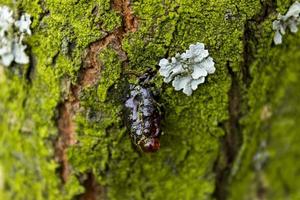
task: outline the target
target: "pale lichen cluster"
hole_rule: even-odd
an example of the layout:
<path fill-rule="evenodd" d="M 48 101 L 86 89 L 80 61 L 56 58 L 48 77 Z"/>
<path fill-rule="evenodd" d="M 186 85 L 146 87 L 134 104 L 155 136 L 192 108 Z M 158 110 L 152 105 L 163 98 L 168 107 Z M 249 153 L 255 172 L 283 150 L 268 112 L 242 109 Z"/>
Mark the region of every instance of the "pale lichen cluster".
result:
<path fill-rule="evenodd" d="M 36 62 L 35 78 L 30 87 L 26 87 L 27 82 L 17 77 L 7 77 L 1 86 L 0 100 L 7 109 L 0 113 L 7 119 L 14 113 L 21 118 L 13 125 L 2 120 L 1 133 L 1 153 L 7 162 L 2 162 L 7 196 L 16 199 L 35 199 L 46 198 L 59 200 L 76 198 L 85 191 L 81 183 L 86 182 L 86 172 L 94 172 L 95 178 L 100 185 L 105 184 L 103 195 L 113 199 L 186 199 L 188 195 L 192 199 L 209 199 L 215 190 L 216 174 L 213 168 L 220 151 L 220 140 L 225 132 L 221 126 L 228 118 L 228 91 L 230 91 L 231 80 L 227 72 L 227 61 L 235 73 L 240 74 L 239 71 L 244 49 L 241 39 L 244 33 L 244 25 L 255 16 L 261 16 L 261 5 L 259 1 L 232 1 L 226 0 L 215 3 L 201 0 L 189 1 L 185 0 L 174 2 L 165 0 L 163 5 L 151 0 L 134 1 L 134 10 L 141 23 L 137 32 L 127 35 L 122 44 L 129 58 L 129 63 L 126 69 L 143 73 L 146 67 L 158 62 L 162 55 L 177 48 L 185 50 L 187 42 L 202 40 L 214 48 L 209 50 L 218 65 L 218 74 L 213 75 L 214 84 L 205 84 L 205 95 L 196 94 L 195 98 L 179 98 L 170 90 L 161 96 L 166 115 L 164 122 L 166 137 L 163 137 L 164 147 L 158 154 L 142 156 L 134 151 L 120 121 L 119 99 L 118 92 L 124 88 L 119 86 L 121 65 L 116 71 L 118 55 L 113 48 L 101 51 L 102 57 L 98 57 L 104 65 L 101 75 L 99 86 L 101 90 L 90 87 L 81 92 L 81 109 L 76 119 L 77 127 L 76 131 L 80 142 L 68 150 L 68 157 L 71 164 L 72 176 L 66 184 L 62 185 L 58 174 L 59 164 L 54 161 L 52 138 L 56 138 L 57 132 L 55 120 L 57 116 L 57 107 L 61 102 L 61 76 L 71 81 L 76 79 L 82 68 L 81 62 L 82 54 L 88 45 L 109 31 L 92 27 L 101 27 L 102 22 L 112 29 L 118 29 L 118 15 L 109 10 L 106 0 L 92 1 L 20 1 L 18 8 L 32 14 L 32 19 L 38 19 L 38 27 L 28 43 L 35 53 Z M 229 199 L 242 199 L 258 193 L 252 186 L 257 184 L 253 178 L 253 160 L 254 148 L 263 135 L 259 115 L 262 104 L 266 101 L 273 105 L 274 99 L 270 89 L 275 87 L 280 93 L 289 85 L 281 81 L 293 78 L 295 74 L 285 75 L 283 69 L 296 73 L 297 61 L 300 53 L 296 51 L 299 40 L 287 43 L 288 48 L 270 48 L 269 43 L 271 38 L 269 17 L 259 27 L 261 36 L 253 49 L 253 63 L 250 67 L 252 79 L 249 92 L 240 94 L 246 99 L 242 112 L 246 112 L 249 105 L 250 110 L 240 123 L 244 131 L 241 158 L 236 177 L 243 177 L 227 188 Z M 298 192 L 299 178 L 289 179 L 299 168 L 295 164 L 295 156 L 299 141 L 295 140 L 299 129 L 295 127 L 292 118 L 285 118 L 285 121 L 277 120 L 273 129 L 278 133 L 270 139 L 274 139 L 273 152 L 278 149 L 282 154 L 281 146 L 287 143 L 295 152 L 288 151 L 265 168 L 270 170 L 263 174 L 264 181 L 280 184 L 277 173 L 268 166 L 278 166 L 276 171 L 281 172 L 284 180 L 291 180 L 287 188 L 275 187 L 266 188 L 274 199 L 284 199 L 288 188 L 292 200 Z M 19 132 L 26 116 L 34 120 L 34 128 L 31 134 Z M 74 44 L 71 54 L 60 53 L 63 40 Z M 232 8 L 233 15 L 236 19 L 229 19 L 224 23 L 224 6 Z M 282 106 L 296 109 L 298 104 L 288 101 Z M 288 4 L 281 1 L 277 8 L 282 10 Z M 99 93 L 106 91 L 103 100 L 99 102 Z M 132 83 L 136 81 L 136 76 L 129 76 Z M 283 157 L 286 169 L 281 171 Z M 160 86 L 162 80 L 155 80 L 155 84 Z M 300 85 L 294 84 L 297 89 Z M 95 16 L 101 21 L 96 21 Z"/>
<path fill-rule="evenodd" d="M 292 33 L 294 33 L 298 32 L 298 27 L 300 24 L 300 3 L 297 1 L 291 5 L 288 11 L 285 15 L 278 14 L 277 20 L 273 21 L 273 30 L 275 31 L 274 42 L 277 45 L 282 43 L 282 36 L 285 35 L 286 32 L 288 28 L 289 28 Z"/>
<path fill-rule="evenodd" d="M 13 12 L 10 8 L 6 6 L 2 6 L 0 9 L 0 63 L 5 66 L 10 66 L 13 62 L 21 64 L 25 64 L 29 63 L 29 57 L 26 55 L 25 50 L 27 46 L 23 44 L 23 39 L 25 35 L 31 35 L 30 24 L 31 24 L 30 15 L 26 14 L 22 15 L 19 20 L 14 20 Z"/>
<path fill-rule="evenodd" d="M 161 75 L 165 77 L 164 82 L 168 83 L 172 81 L 172 84 L 176 91 L 178 91 L 182 89 L 185 94 L 189 96 L 193 93 L 192 92 L 198 88 L 198 85 L 204 83 L 206 76 L 215 72 L 214 62 L 212 58 L 209 56 L 209 52 L 205 48 L 203 43 L 198 43 L 196 44 L 192 44 L 186 52 L 181 54 L 177 53 L 174 58 L 173 56 L 170 61 L 167 59 L 161 59 L 159 63 L 160 69 L 159 71 Z"/>

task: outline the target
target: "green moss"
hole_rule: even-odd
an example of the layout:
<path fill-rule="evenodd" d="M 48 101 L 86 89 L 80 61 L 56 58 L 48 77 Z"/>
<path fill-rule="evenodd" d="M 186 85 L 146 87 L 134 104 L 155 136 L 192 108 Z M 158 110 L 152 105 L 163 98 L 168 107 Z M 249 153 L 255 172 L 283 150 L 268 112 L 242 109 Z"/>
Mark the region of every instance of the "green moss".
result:
<path fill-rule="evenodd" d="M 103 66 L 101 70 L 101 76 L 98 88 L 98 92 L 99 98 L 102 102 L 106 100 L 107 93 L 109 88 L 116 83 L 116 81 L 120 79 L 121 71 L 121 69 L 122 71 L 120 58 L 118 57 L 117 53 L 110 49 L 106 49 L 100 53 L 100 59 L 103 64 Z"/>
<path fill-rule="evenodd" d="M 90 170 L 97 173 L 99 182 L 108 188 L 108 195 L 110 199 L 205 199 L 210 197 L 214 191 L 215 181 L 213 166 L 219 151 L 219 138 L 225 134 L 218 124 L 228 118 L 228 93 L 231 83 L 226 67 L 228 62 L 237 72 L 242 61 L 243 43 L 242 39 L 246 15 L 252 16 L 256 13 L 252 12 L 261 6 L 259 2 L 247 3 L 242 3 L 236 8 L 231 1 L 224 1 L 217 4 L 204 1 L 179 1 L 175 3 L 167 1 L 163 5 L 158 1 L 143 1 L 143 3 L 134 2 L 133 9 L 139 20 L 138 32 L 128 34 L 123 41 L 123 48 L 127 54 L 129 62 L 124 72 L 133 72 L 141 74 L 150 68 L 154 69 L 160 59 L 164 57 L 173 56 L 177 52 L 183 52 L 191 43 L 204 42 L 215 60 L 217 70 L 215 74 L 209 77 L 206 84 L 201 85 L 191 98 L 173 90 L 171 85 L 163 84 L 161 77 L 157 76 L 153 81 L 160 93 L 159 102 L 163 104 L 165 114 L 163 122 L 163 128 L 164 134 L 161 138 L 161 150 L 154 154 L 140 154 L 136 152 L 130 143 L 129 134 L 124 131 L 122 120 L 115 117 L 122 115 L 121 110 L 111 109 L 116 105 L 122 107 L 122 94 L 117 90 L 123 82 L 115 82 L 115 73 L 107 76 L 104 69 L 102 76 L 105 80 L 98 88 L 98 94 L 90 91 L 86 100 L 82 99 L 84 110 L 80 116 L 78 134 L 80 145 L 74 147 L 70 153 L 73 165 L 79 174 Z M 110 55 L 106 54 L 102 57 L 104 66 L 108 65 L 106 72 L 110 73 L 111 66 L 116 66 L 114 53 Z M 225 14 L 229 8 L 235 18 L 228 21 L 225 20 Z M 130 76 L 125 73 L 121 78 L 129 78 L 131 82 L 136 82 L 137 77 Z M 94 118 L 89 119 L 90 112 Z M 108 80 L 112 75 L 112 81 Z M 109 86 L 115 84 L 114 88 Z M 100 102 L 105 99 L 105 103 Z"/>
<path fill-rule="evenodd" d="M 272 20 L 276 19 L 276 13 L 272 13 L 264 22 L 253 28 L 257 40 L 250 41 L 254 49 L 253 54 L 254 59 L 250 67 L 250 71 L 252 79 L 251 83 L 247 91 L 247 95 L 245 99 L 247 106 L 247 112 L 241 123 L 243 127 L 243 144 L 234 167 L 234 176 L 232 185 L 229 187 L 230 195 L 230 199 L 253 199 L 263 195 L 266 199 L 295 199 L 299 198 L 298 185 L 299 187 L 299 177 L 297 172 L 299 168 L 295 158 L 299 151 L 297 138 L 300 128 L 297 122 L 298 116 L 299 86 L 298 88 L 299 66 L 300 60 L 298 35 L 287 33 L 283 45 L 275 46 L 272 41 L 273 39 Z M 255 155 L 263 153 L 267 155 L 264 161 L 260 163 L 254 160 Z M 261 150 L 261 143 L 266 143 L 266 147 Z M 254 167 L 258 164 L 262 165 L 261 170 Z M 284 4 L 285 8 L 289 6 L 290 2 Z M 274 117 L 267 116 L 272 113 Z"/>
<path fill-rule="evenodd" d="M 214 164 L 220 152 L 220 140 L 225 131 L 218 125 L 228 119 L 228 94 L 231 84 L 231 78 L 228 72 L 228 66 L 236 73 L 243 95 L 242 110 L 245 115 L 240 123 L 243 128 L 243 143 L 233 170 L 232 182 L 229 188 L 229 197 L 233 199 L 254 199 L 258 188 L 263 186 L 268 188 L 267 196 L 271 199 L 280 199 L 285 195 L 284 188 L 288 188 L 292 199 L 298 196 L 297 187 L 299 178 L 293 162 L 298 153 L 296 134 L 299 130 L 296 125 L 298 95 L 292 96 L 298 90 L 296 73 L 299 60 L 296 36 L 288 35 L 285 39 L 284 45 L 273 47 L 271 23 L 276 16 L 274 12 L 261 24 L 250 24 L 255 34 L 255 38 L 250 38 L 249 44 L 252 49 L 250 72 L 252 78 L 250 86 L 245 84 L 241 80 L 243 63 L 245 23 L 259 13 L 262 6 L 259 0 L 237 2 L 233 0 L 212 1 L 198 0 L 186 0 L 166 1 L 162 4 L 160 0 L 135 1 L 132 6 L 139 23 L 138 31 L 126 34 L 121 46 L 129 58 L 124 70 L 117 52 L 110 47 L 103 50 L 99 56 L 102 64 L 100 79 L 96 86 L 82 89 L 80 96 L 80 109 L 76 117 L 76 138 L 78 142 L 67 152 L 73 170 L 67 184 L 63 186 L 57 173 L 58 165 L 54 160 L 53 142 L 57 136 L 57 106 L 68 93 L 68 82 L 75 84 L 89 44 L 104 37 L 108 33 L 121 25 L 121 15 L 111 10 L 110 0 L 85 1 L 71 0 L 61 2 L 57 0 L 37 1 L 21 0 L 15 5 L 18 10 L 31 14 L 33 18 L 33 36 L 26 39 L 32 54 L 34 73 L 30 75 L 32 82 L 28 82 L 25 77 L 28 66 L 0 69 L 0 133 L 0 167 L 4 176 L 4 190 L 1 190 L 1 174 L 0 178 L 0 199 L 69 199 L 84 191 L 80 185 L 85 177 L 83 173 L 92 172 L 96 177 L 98 183 L 108 188 L 108 198 L 113 199 L 210 199 L 216 185 L 215 180 Z M 158 101 L 163 105 L 164 115 L 162 127 L 164 134 L 161 138 L 161 150 L 154 154 L 138 153 L 132 145 L 123 122 L 124 114 L 122 110 L 129 83 L 137 83 L 137 76 L 132 76 L 127 73 L 142 74 L 150 68 L 155 69 L 160 58 L 175 56 L 174 53 L 185 51 L 189 45 L 197 42 L 204 42 L 216 63 L 217 71 L 190 97 L 175 91 L 171 85 L 164 84 L 161 76 L 155 76 L 153 82 L 159 94 Z M 268 152 L 270 160 L 262 171 L 253 170 L 253 156 L 260 151 Z M 270 106 L 273 112 L 285 118 L 260 120 L 262 111 L 266 105 Z M 277 1 L 278 10 L 283 11 L 289 6 L 290 1 Z M 275 159 L 280 156 L 289 167 L 285 171 L 280 168 L 281 161 Z M 290 107 L 285 107 L 283 96 L 289 94 Z M 263 149 L 259 148 L 260 142 L 267 140 L 269 145 Z M 285 139 L 285 129 L 292 135 Z M 288 145 L 288 150 L 282 150 L 279 146 Z M 276 174 L 279 170 L 282 175 L 278 181 Z M 266 133 L 273 136 L 269 141 Z M 273 189 L 269 184 L 276 182 Z"/>
<path fill-rule="evenodd" d="M 243 194 L 255 195 L 259 191 L 258 179 L 263 177 L 264 181 L 264 195 L 270 199 L 281 199 L 285 198 L 296 199 L 299 197 L 298 187 L 299 183 L 299 179 L 297 171 L 299 168 L 295 158 L 299 151 L 297 138 L 300 128 L 297 122 L 298 116 L 298 104 L 299 98 L 298 93 L 299 89 L 297 80 L 299 76 L 299 65 L 300 55 L 298 51 L 299 42 L 294 40 L 295 36 L 290 35 L 283 46 L 274 48 L 269 51 L 269 55 L 265 55 L 261 54 L 261 61 L 254 64 L 253 67 L 257 72 L 249 95 L 252 99 L 251 104 L 251 111 L 248 116 L 244 121 L 244 126 L 248 128 L 244 132 L 244 149 L 236 181 L 232 188 L 232 199 L 240 199 Z M 261 171 L 257 171 L 253 169 L 254 162 L 253 159 L 254 155 L 260 152 L 258 148 L 260 141 L 264 141 L 268 144 L 265 150 L 269 156 Z M 265 105 L 271 105 L 271 112 L 275 115 L 271 119 L 265 120 L 260 119 Z M 244 195 L 246 200 L 248 195 Z"/>
<path fill-rule="evenodd" d="M 46 141 L 47 137 L 56 133 L 51 124 L 47 126 L 43 120 L 51 121 L 46 114 L 50 112 L 46 109 L 40 108 L 40 111 L 45 111 L 45 115 L 42 115 L 37 118 L 36 107 L 32 105 L 35 94 L 28 94 L 28 90 L 27 83 L 14 74 L 8 74 L 7 79 L 1 83 L 2 92 L 1 93 L 1 124 L 0 128 L 2 133 L 0 141 L 1 143 L 1 149 L 0 156 L 5 176 L 5 188 L 7 199 L 29 199 L 34 196 L 37 199 L 42 199 L 49 194 L 46 188 L 57 188 L 58 184 L 57 179 L 49 178 L 55 174 L 56 163 L 48 161 L 51 155 L 52 144 Z M 51 191 L 53 197 L 58 195 L 59 191 L 56 189 Z M 45 101 L 48 108 L 54 106 L 49 101 Z M 27 109 L 21 109 L 24 105 Z M 31 193 L 23 191 L 33 191 Z M 39 102 L 34 102 L 35 105 Z"/>
<path fill-rule="evenodd" d="M 68 182 L 63 186 L 60 179 L 58 171 L 59 166 L 54 159 L 54 143 L 58 133 L 56 122 L 57 116 L 57 106 L 61 100 L 65 86 L 63 81 L 66 77 L 75 83 L 84 55 L 84 51 L 90 43 L 102 37 L 100 30 L 109 31 L 120 24 L 119 16 L 115 15 L 110 9 L 109 1 L 95 1 L 91 2 L 81 1 L 30 1 L 24 0 L 10 5 L 20 12 L 28 12 L 32 17 L 33 37 L 27 38 L 28 53 L 32 53 L 32 66 L 33 72 L 30 76 L 31 82 L 26 79 L 26 70 L 29 66 L 17 66 L 6 68 L 1 67 L 0 82 L 1 89 L 0 100 L 0 147 L 0 164 L 2 170 L 4 185 L 0 190 L 0 199 L 70 199 L 84 191 L 76 177 L 71 175 Z M 111 19 L 101 18 L 99 16 L 106 16 Z M 0 3 L 6 4 L 5 0 Z"/>

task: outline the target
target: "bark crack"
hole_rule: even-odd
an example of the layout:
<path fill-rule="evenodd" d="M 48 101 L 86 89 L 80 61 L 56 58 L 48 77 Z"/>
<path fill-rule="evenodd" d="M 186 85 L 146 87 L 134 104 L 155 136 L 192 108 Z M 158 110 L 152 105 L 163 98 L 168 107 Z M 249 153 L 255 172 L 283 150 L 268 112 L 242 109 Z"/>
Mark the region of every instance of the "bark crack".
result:
<path fill-rule="evenodd" d="M 86 180 L 84 181 L 83 185 L 85 189 L 85 192 L 81 195 L 80 195 L 79 199 L 82 200 L 92 200 L 107 199 L 106 194 L 106 188 L 101 186 L 97 183 L 96 179 L 93 173 L 90 172 L 86 174 L 87 176 Z"/>
<path fill-rule="evenodd" d="M 68 97 L 61 103 L 57 107 L 59 115 L 57 121 L 58 131 L 59 133 L 58 138 L 55 144 L 55 157 L 60 166 L 60 173 L 63 183 L 67 181 L 70 174 L 70 167 L 67 156 L 67 148 L 76 143 L 75 135 L 76 125 L 73 119 L 80 107 L 80 93 L 85 88 L 94 86 L 99 81 L 102 64 L 98 57 L 99 53 L 108 46 L 112 47 L 117 53 L 123 63 L 128 60 L 126 54 L 122 49 L 122 41 L 125 35 L 130 32 L 135 32 L 137 29 L 137 18 L 134 16 L 130 6 L 130 0 L 113 0 L 111 4 L 113 9 L 118 12 L 119 12 L 122 17 L 122 27 L 117 28 L 106 36 L 90 44 L 86 52 L 82 67 L 79 71 L 77 83 L 70 86 Z M 102 196 L 100 186 L 96 183 L 94 175 L 88 172 L 88 178 L 83 185 L 86 190 L 81 199 L 97 199 Z"/>
<path fill-rule="evenodd" d="M 257 15 L 246 21 L 244 29 L 244 34 L 243 41 L 244 45 L 243 62 L 241 65 L 240 72 L 234 72 L 230 66 L 229 61 L 227 64 L 228 72 L 232 79 L 231 87 L 228 94 L 229 96 L 229 105 L 228 110 L 229 116 L 229 120 L 219 125 L 224 129 L 225 135 L 221 142 L 222 144 L 220 151 L 221 152 L 215 164 L 216 180 L 216 187 L 213 196 L 218 200 L 223 200 L 227 199 L 229 186 L 233 175 L 233 166 L 235 162 L 237 162 L 239 150 L 241 149 L 243 139 L 242 128 L 240 124 L 240 119 L 248 109 L 247 102 L 246 100 L 242 98 L 242 93 L 246 93 L 252 81 L 250 70 L 250 66 L 254 60 L 254 56 L 257 52 L 255 47 L 258 42 L 257 35 L 256 35 L 259 31 L 259 25 L 267 19 L 271 13 L 275 11 L 276 5 L 275 1 L 271 0 L 261 2 L 261 9 Z M 261 191 L 265 192 L 265 188 L 261 188 Z M 259 193 L 258 197 L 264 194 Z"/>
<path fill-rule="evenodd" d="M 232 167 L 242 142 L 242 136 L 241 134 L 242 130 L 240 125 L 239 120 L 241 116 L 241 101 L 242 103 L 241 95 L 241 91 L 239 78 L 237 74 L 233 72 L 228 61 L 227 66 L 228 72 L 231 77 L 232 82 L 231 83 L 231 87 L 229 91 L 229 105 L 228 109 L 229 113 L 229 120 L 220 125 L 223 129 L 225 133 L 225 137 L 222 139 L 221 143 L 222 143 L 220 151 L 221 152 L 217 161 L 215 165 L 216 177 L 216 186 L 215 190 L 214 195 L 217 200 L 225 200 L 227 196 L 227 187 L 229 180 Z"/>

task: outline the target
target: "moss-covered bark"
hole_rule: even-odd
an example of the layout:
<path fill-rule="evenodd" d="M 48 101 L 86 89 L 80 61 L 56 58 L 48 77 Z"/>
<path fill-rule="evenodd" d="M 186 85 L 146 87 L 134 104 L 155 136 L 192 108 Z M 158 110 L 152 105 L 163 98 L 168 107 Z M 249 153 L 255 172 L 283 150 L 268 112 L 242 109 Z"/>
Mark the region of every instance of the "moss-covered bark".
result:
<path fill-rule="evenodd" d="M 285 13 L 293 0 L 251 0 L 246 1 L 222 0 L 136 0 L 132 1 L 122 0 L 94 0 L 90 1 L 78 0 L 21 0 L 14 2 L 10 0 L 0 0 L 1 5 L 7 5 L 19 13 L 26 12 L 32 16 L 33 36 L 26 39 L 31 60 L 28 66 L 15 65 L 5 68 L 0 65 L 0 199 L 185 199 L 300 199 L 300 193 L 298 188 L 300 184 L 298 156 L 300 152 L 298 134 L 300 130 L 299 82 L 300 70 L 300 34 L 287 34 L 282 45 L 276 47 L 273 43 L 272 21 L 276 18 L 278 12 Z M 175 52 L 183 52 L 190 44 L 203 41 L 216 63 L 216 73 L 208 77 L 207 81 L 190 97 L 174 90 L 171 85 L 164 84 L 160 75 L 155 76 L 153 83 L 159 93 L 159 103 L 163 105 L 164 115 L 162 127 L 164 134 L 161 138 L 161 150 L 153 154 L 141 154 L 133 148 L 123 121 L 124 96 L 129 83 L 136 83 L 139 75 L 150 69 L 156 70 L 158 61 L 162 58 L 174 56 Z"/>

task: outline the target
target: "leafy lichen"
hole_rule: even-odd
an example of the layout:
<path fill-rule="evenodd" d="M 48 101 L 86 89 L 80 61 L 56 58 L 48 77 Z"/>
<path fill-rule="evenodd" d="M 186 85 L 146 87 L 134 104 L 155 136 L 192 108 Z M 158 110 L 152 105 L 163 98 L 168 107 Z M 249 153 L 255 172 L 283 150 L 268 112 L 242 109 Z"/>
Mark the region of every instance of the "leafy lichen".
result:
<path fill-rule="evenodd" d="M 2 6 L 0 9 L 0 50 L 1 64 L 5 66 L 9 66 L 14 61 L 20 64 L 25 64 L 29 63 L 29 57 L 25 54 L 26 45 L 22 45 L 25 34 L 31 35 L 30 25 L 31 23 L 30 17 L 27 13 L 23 14 L 19 20 L 15 20 L 13 17 L 13 13 L 8 6 Z"/>
<path fill-rule="evenodd" d="M 195 45 L 190 45 L 189 50 L 182 54 L 177 53 L 174 58 L 173 56 L 170 63 L 167 59 L 161 59 L 159 63 L 160 69 L 160 75 L 164 76 L 164 82 L 168 83 L 172 81 L 172 84 L 176 91 L 183 89 L 184 93 L 189 96 L 192 94 L 192 91 L 197 89 L 199 84 L 204 83 L 206 76 L 215 72 L 215 69 L 213 59 L 209 55 L 208 50 L 204 49 L 204 43 L 198 43 Z"/>
<path fill-rule="evenodd" d="M 6 69 L 0 70 L 0 131 L 0 161 L 3 168 L 5 188 L 0 191 L 0 199 L 71 199 L 84 191 L 80 185 L 86 172 L 93 172 L 99 184 L 108 187 L 107 196 L 111 199 L 210 199 L 215 187 L 215 179 L 214 164 L 220 151 L 220 138 L 225 134 L 220 125 L 228 119 L 228 93 L 231 83 L 227 67 L 241 76 L 244 47 L 243 40 L 245 23 L 261 11 L 261 1 L 209 1 L 201 0 L 165 1 L 163 5 L 159 0 L 134 1 L 132 5 L 134 13 L 139 18 L 139 26 L 136 32 L 127 34 L 121 46 L 128 56 L 128 63 L 123 70 L 113 49 L 106 49 L 99 56 L 104 64 L 100 76 L 106 82 L 98 82 L 102 86 L 86 88 L 80 94 L 80 109 L 76 119 L 78 144 L 69 149 L 69 158 L 72 170 L 69 180 L 63 187 L 57 172 L 59 165 L 55 162 L 52 142 L 57 133 L 55 121 L 57 104 L 63 100 L 62 88 L 65 79 L 75 83 L 82 64 L 85 50 L 91 42 L 103 38 L 106 33 L 121 25 L 121 16 L 113 11 L 108 0 L 87 1 L 79 0 L 60 1 L 56 0 L 41 1 L 37 0 L 29 1 L 22 0 L 17 3 L 16 7 L 32 16 L 33 37 L 27 39 L 33 53 L 34 73 L 30 74 L 32 84 L 25 80 L 25 72 Z M 217 64 L 215 75 L 207 78 L 207 83 L 189 97 L 163 85 L 161 78 L 154 77 L 154 84 L 163 91 L 159 99 L 165 109 L 165 118 L 163 122 L 163 130 L 165 134 L 161 141 L 163 149 L 155 155 L 138 155 L 131 146 L 129 137 L 122 123 L 122 94 L 127 83 L 136 81 L 136 77 L 123 74 L 122 71 L 133 71 L 140 75 L 149 68 L 155 68 L 159 59 L 182 51 L 189 45 L 203 40 Z M 272 18 L 268 18 L 263 25 L 259 25 L 256 34 L 261 36 L 257 51 L 250 69 L 253 79 L 247 95 L 248 104 L 242 109 L 250 108 L 249 115 L 241 122 L 246 128 L 243 132 L 243 155 L 237 168 L 236 178 L 229 189 L 231 199 L 240 199 L 244 195 L 256 195 L 249 187 L 256 183 L 253 179 L 257 173 L 252 170 L 253 157 L 256 153 L 256 147 L 268 124 L 259 121 L 262 108 L 267 102 L 273 108 L 272 88 L 282 95 L 288 84 L 283 80 L 295 80 L 296 64 L 299 59 L 297 44 L 288 36 L 281 50 L 272 47 L 271 28 Z M 294 150 L 292 154 L 285 153 L 285 163 L 293 163 L 298 151 L 296 137 L 298 129 L 291 120 L 296 113 L 292 113 L 282 124 L 274 120 L 273 132 L 275 137 L 270 147 L 271 151 L 280 151 L 277 144 L 281 141 L 280 145 L 290 144 Z M 283 199 L 284 189 L 275 171 L 280 170 L 281 160 L 272 159 L 274 170 L 266 167 L 266 176 L 269 181 L 276 182 L 276 192 L 271 199 Z M 287 185 L 291 192 L 291 198 L 298 196 L 297 187 L 299 178 L 291 179 L 299 169 L 291 164 L 292 168 L 282 173 L 285 180 L 293 180 Z M 277 1 L 281 10 L 290 5 L 288 1 Z M 282 69 L 289 70 L 288 76 L 282 76 Z M 295 138 L 285 135 L 287 129 Z M 298 91 L 298 84 L 294 84 L 296 88 L 292 91 Z M 231 17 L 226 17 L 229 9 Z M 292 50 L 286 55 L 286 49 Z M 297 107 L 297 103 L 290 104 Z"/>
<path fill-rule="evenodd" d="M 275 34 L 274 39 L 275 44 L 277 45 L 282 43 L 282 35 L 285 35 L 288 27 L 292 33 L 294 33 L 298 32 L 298 27 L 300 23 L 300 3 L 297 1 L 291 5 L 291 6 L 288 11 L 285 15 L 278 14 L 277 21 L 276 19 L 273 23 L 273 30 L 275 30 Z"/>

